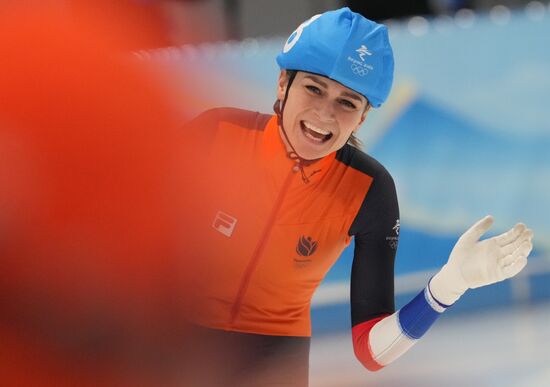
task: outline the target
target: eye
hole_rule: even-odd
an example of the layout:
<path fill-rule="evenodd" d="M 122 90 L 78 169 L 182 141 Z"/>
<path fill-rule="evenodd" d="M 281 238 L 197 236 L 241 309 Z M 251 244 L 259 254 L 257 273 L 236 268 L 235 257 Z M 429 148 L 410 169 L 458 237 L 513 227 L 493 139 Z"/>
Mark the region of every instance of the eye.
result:
<path fill-rule="evenodd" d="M 316 94 L 321 94 L 321 89 L 315 86 L 311 85 L 306 85 L 305 88 L 310 92 Z"/>
<path fill-rule="evenodd" d="M 356 109 L 356 105 L 350 101 L 346 99 L 342 99 L 338 101 L 340 102 L 339 103 L 345 107 L 349 109 Z"/>

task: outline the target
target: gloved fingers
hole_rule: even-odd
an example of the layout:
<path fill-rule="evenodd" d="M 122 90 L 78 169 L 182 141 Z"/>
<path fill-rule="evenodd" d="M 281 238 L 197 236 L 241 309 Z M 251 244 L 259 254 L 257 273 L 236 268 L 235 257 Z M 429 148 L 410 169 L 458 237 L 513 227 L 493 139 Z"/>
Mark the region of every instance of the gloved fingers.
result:
<path fill-rule="evenodd" d="M 526 266 L 528 261 L 526 256 L 520 258 L 510 265 L 506 266 L 502 268 L 502 272 L 504 276 L 504 279 L 510 278 L 518 274 Z"/>
<path fill-rule="evenodd" d="M 472 243 L 477 242 L 486 231 L 490 228 L 494 221 L 492 216 L 489 215 L 479 220 L 464 233 L 460 238 L 461 242 Z"/>
<path fill-rule="evenodd" d="M 530 239 L 522 240 L 522 243 L 518 246 L 516 250 L 499 260 L 499 265 L 504 267 L 512 265 L 519 260 L 527 257 L 531 251 L 533 246 Z"/>
<path fill-rule="evenodd" d="M 524 231 L 526 230 L 526 226 L 522 223 L 518 223 L 512 228 L 506 232 L 499 235 L 494 238 L 499 246 L 504 246 L 509 244 L 516 240 L 517 238 L 521 236 Z"/>
<path fill-rule="evenodd" d="M 532 230 L 525 228 L 524 228 L 522 233 L 518 235 L 516 239 L 507 244 L 501 246 L 500 251 L 502 255 L 506 255 L 511 254 L 519 248 L 523 242 L 532 240 L 533 234 Z"/>

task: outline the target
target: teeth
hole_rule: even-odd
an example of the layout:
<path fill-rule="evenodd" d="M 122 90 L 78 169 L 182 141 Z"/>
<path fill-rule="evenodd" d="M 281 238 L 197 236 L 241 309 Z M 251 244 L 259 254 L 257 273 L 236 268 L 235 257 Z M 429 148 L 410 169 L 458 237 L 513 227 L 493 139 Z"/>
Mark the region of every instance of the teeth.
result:
<path fill-rule="evenodd" d="M 316 142 L 321 143 L 323 142 L 323 139 L 319 138 L 316 137 L 309 133 L 305 132 L 304 131 L 305 136 L 312 140 Z"/>
<path fill-rule="evenodd" d="M 327 135 L 331 134 L 331 132 L 327 130 L 320 128 L 317 127 L 308 122 L 304 121 L 303 120 L 304 126 L 305 126 L 310 130 L 323 135 Z"/>

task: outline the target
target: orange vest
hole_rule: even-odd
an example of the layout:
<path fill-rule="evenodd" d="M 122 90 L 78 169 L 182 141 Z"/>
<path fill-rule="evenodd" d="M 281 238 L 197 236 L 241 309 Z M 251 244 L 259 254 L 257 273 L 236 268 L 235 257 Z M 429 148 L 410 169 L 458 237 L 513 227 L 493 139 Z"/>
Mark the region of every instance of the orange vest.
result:
<path fill-rule="evenodd" d="M 189 131 L 194 131 L 205 140 L 205 151 L 196 163 L 201 172 L 194 178 L 193 187 L 198 187 L 196 207 L 184 232 L 186 261 L 200 262 L 192 276 L 193 289 L 202 301 L 196 322 L 207 327 L 225 330 L 270 335 L 311 336 L 310 303 L 314 292 L 330 268 L 350 242 L 349 230 L 372 182 L 371 177 L 337 160 L 335 152 L 304 167 L 304 173 L 310 182 L 305 182 L 294 160 L 289 158 L 280 134 L 276 117 L 234 109 L 215 109 L 204 113 L 190 125 Z"/>

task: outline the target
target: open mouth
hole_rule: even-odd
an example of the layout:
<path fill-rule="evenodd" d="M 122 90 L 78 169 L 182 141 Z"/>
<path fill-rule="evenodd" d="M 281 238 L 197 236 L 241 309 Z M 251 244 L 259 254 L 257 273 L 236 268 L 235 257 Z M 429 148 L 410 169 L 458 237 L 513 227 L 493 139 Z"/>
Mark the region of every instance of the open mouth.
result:
<path fill-rule="evenodd" d="M 334 135 L 331 131 L 321 128 L 317 127 L 310 123 L 302 120 L 300 124 L 301 129 L 305 137 L 316 143 L 320 144 L 324 143 L 330 139 Z"/>

